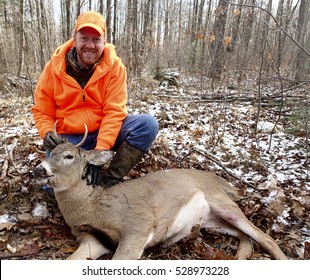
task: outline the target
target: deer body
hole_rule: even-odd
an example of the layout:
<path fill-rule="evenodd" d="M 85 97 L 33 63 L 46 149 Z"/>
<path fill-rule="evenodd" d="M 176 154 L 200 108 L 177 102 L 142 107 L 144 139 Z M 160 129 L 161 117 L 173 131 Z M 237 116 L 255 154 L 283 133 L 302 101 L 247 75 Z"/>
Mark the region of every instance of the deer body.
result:
<path fill-rule="evenodd" d="M 189 235 L 193 227 L 198 224 L 203 228 L 211 228 L 216 231 L 234 236 L 240 239 L 240 243 L 237 257 L 241 259 L 249 258 L 252 252 L 252 247 L 249 237 L 253 238 L 276 259 L 287 259 L 273 239 L 249 222 L 237 205 L 224 190 L 231 188 L 228 182 L 211 172 L 205 172 L 192 169 L 176 169 L 153 172 L 141 178 L 130 180 L 107 189 L 89 186 L 84 181 L 80 179 L 84 168 L 89 159 L 90 153 L 77 149 L 68 143 L 57 146 L 53 151 L 49 159 L 38 166 L 35 170 L 35 175 L 48 181 L 49 185 L 54 186 L 55 196 L 62 214 L 80 243 L 79 249 L 68 258 L 73 259 L 96 259 L 108 252 L 115 250 L 114 259 L 139 259 L 145 249 L 160 244 L 168 244 L 173 243 Z"/>

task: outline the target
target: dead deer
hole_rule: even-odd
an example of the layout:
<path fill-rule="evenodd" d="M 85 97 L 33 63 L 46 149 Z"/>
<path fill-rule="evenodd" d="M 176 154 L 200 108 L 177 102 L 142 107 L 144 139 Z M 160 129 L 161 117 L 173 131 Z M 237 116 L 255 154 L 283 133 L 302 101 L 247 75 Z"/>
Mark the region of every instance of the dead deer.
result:
<path fill-rule="evenodd" d="M 171 244 L 180 240 L 189 235 L 193 227 L 199 224 L 201 228 L 211 229 L 222 234 L 228 234 L 239 239 L 240 243 L 236 256 L 239 259 L 249 259 L 252 254 L 252 245 L 251 238 L 263 247 L 274 259 L 287 259 L 274 240 L 250 222 L 237 205 L 229 196 L 225 190 L 231 189 L 230 184 L 222 178 L 211 172 L 206 172 L 193 169 L 175 169 L 152 172 L 143 177 L 126 181 L 110 188 L 93 187 L 86 184 L 86 181 L 81 179 L 84 168 L 88 162 L 96 163 L 96 159 L 91 151 L 85 151 L 69 143 L 59 144 L 51 153 L 50 157 L 35 168 L 34 173 L 40 183 L 47 183 L 54 189 L 55 197 L 62 215 L 80 244 L 78 248 L 68 259 L 96 259 L 107 253 L 115 251 L 112 259 L 140 259 L 145 249 L 160 244 Z M 107 160 L 113 155 L 107 150 Z"/>

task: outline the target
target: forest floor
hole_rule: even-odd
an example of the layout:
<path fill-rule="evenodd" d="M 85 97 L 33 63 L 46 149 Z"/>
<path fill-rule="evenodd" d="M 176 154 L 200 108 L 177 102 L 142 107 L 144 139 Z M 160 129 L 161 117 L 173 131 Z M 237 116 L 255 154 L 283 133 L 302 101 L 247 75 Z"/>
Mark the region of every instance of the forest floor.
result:
<path fill-rule="evenodd" d="M 212 170 L 234 184 L 241 198 L 237 203 L 250 221 L 274 238 L 287 256 L 291 259 L 310 259 L 310 221 L 309 216 L 310 202 L 309 157 L 309 84 L 294 88 L 287 84 L 282 94 L 277 85 L 270 82 L 262 87 L 261 105 L 258 118 L 257 83 L 252 79 L 241 85 L 219 86 L 212 91 L 201 88 L 207 83 L 198 79 L 182 77 L 179 87 L 159 86 L 159 82 L 147 77 L 129 81 L 129 107 L 130 113 L 148 112 L 155 116 L 160 124 L 160 131 L 151 149 L 136 168 L 129 173 L 126 180 L 142 176 L 150 171 L 171 168 L 195 168 L 203 170 Z M 64 259 L 77 248 L 77 244 L 69 229 L 65 224 L 53 195 L 46 192 L 36 182 L 33 175 L 33 168 L 46 157 L 30 111 L 33 104 L 32 92 L 36 82 L 22 77 L 6 74 L 0 77 L 0 259 Z M 194 230 L 189 237 L 167 248 L 156 248 L 145 253 L 144 259 L 234 259 L 238 242 L 235 238 Z M 270 259 L 269 255 L 261 248 L 255 244 L 252 259 Z"/>

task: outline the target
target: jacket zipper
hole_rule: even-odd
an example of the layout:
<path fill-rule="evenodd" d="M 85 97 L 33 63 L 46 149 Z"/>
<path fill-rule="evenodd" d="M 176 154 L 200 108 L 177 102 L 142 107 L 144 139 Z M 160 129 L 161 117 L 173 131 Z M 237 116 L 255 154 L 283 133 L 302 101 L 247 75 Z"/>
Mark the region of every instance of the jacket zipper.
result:
<path fill-rule="evenodd" d="M 82 94 L 82 103 L 85 103 L 85 91 L 83 89 Z"/>

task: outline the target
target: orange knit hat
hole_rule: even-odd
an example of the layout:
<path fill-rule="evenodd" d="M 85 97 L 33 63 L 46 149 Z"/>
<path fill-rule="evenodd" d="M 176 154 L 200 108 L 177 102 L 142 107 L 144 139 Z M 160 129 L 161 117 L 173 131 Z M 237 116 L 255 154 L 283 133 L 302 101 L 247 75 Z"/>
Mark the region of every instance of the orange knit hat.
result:
<path fill-rule="evenodd" d="M 75 33 L 85 27 L 90 27 L 94 29 L 99 32 L 100 35 L 104 37 L 106 36 L 106 24 L 104 19 L 102 15 L 96 12 L 92 11 L 90 11 L 80 14 L 77 20 L 75 28 Z"/>

